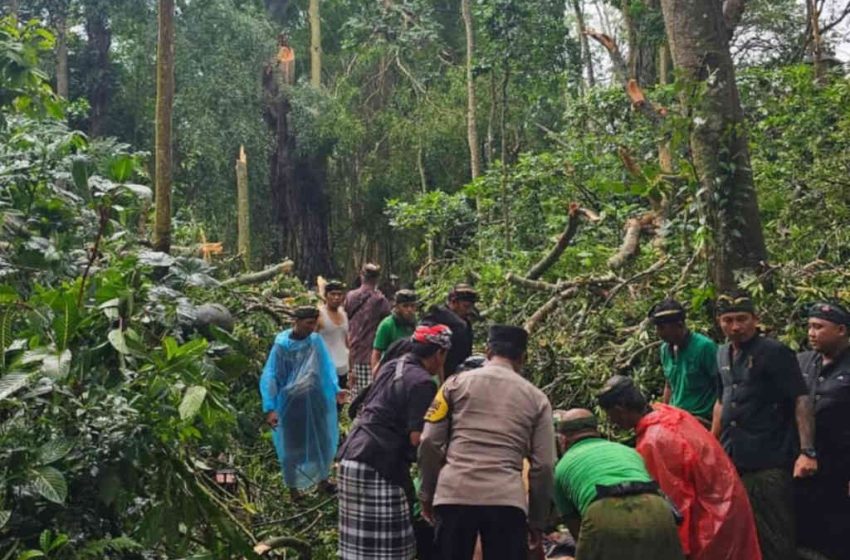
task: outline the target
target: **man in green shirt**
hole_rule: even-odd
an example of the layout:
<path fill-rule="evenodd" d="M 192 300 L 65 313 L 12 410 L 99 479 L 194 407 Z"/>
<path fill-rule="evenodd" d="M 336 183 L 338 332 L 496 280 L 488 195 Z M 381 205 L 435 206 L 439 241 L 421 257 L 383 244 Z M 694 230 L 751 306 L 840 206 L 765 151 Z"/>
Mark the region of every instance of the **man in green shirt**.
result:
<path fill-rule="evenodd" d="M 371 356 L 371 367 L 374 376 L 377 372 L 377 368 L 384 353 L 394 341 L 411 337 L 416 327 L 416 314 L 418 306 L 417 297 L 413 290 L 403 289 L 396 292 L 394 299 L 394 305 L 391 314 L 382 320 L 377 329 L 373 344 L 373 348 Z"/>
<path fill-rule="evenodd" d="M 692 332 L 687 328 L 685 308 L 677 301 L 668 298 L 652 307 L 648 315 L 656 327 L 656 333 L 663 342 L 660 352 L 661 360 L 666 382 L 663 397 L 663 402 L 691 413 L 707 427 L 711 425 L 713 407 L 717 397 L 717 345 L 709 338 L 701 334 Z"/>
<path fill-rule="evenodd" d="M 658 486 L 650 477 L 641 457 L 634 449 L 603 439 L 597 429 L 597 419 L 589 410 L 573 409 L 568 411 L 556 411 L 555 416 L 558 445 L 565 452 L 555 469 L 555 503 L 577 543 L 576 560 L 629 560 L 633 559 L 684 560 L 672 509 L 665 499 L 659 495 Z"/>

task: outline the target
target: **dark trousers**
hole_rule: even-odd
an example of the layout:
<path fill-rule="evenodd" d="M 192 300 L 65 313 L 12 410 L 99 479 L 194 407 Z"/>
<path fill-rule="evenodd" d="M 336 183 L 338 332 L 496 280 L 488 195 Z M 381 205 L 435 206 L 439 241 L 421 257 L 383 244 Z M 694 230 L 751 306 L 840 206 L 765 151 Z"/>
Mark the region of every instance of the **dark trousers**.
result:
<path fill-rule="evenodd" d="M 477 537 L 481 536 L 484 560 L 527 560 L 528 552 L 526 514 L 519 508 L 508 506 L 487 506 L 442 505 L 434 507 L 437 519 L 436 530 L 437 546 L 441 560 L 470 560 L 473 554 Z"/>
<path fill-rule="evenodd" d="M 831 560 L 850 560 L 850 503 L 847 480 L 850 476 L 846 473 L 841 476 L 830 476 L 820 473 L 811 478 L 794 480 L 798 544 L 803 547 L 819 552 Z"/>
<path fill-rule="evenodd" d="M 753 512 L 763 560 L 796 560 L 796 535 L 791 472 L 786 469 L 765 469 L 765 470 L 741 472 L 741 478 L 747 492 Z"/>

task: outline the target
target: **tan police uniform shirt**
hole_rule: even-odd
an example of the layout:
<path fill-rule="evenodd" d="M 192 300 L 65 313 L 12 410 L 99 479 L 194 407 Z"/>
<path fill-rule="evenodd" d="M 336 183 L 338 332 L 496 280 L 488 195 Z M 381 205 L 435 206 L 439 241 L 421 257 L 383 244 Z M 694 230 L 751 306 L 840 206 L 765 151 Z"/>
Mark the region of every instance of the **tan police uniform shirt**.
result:
<path fill-rule="evenodd" d="M 461 373 L 449 378 L 441 388 L 428 412 L 419 450 L 419 465 L 422 481 L 419 498 L 437 505 L 514 506 L 527 512 L 530 527 L 542 529 L 552 499 L 555 453 L 554 432 L 551 406 L 547 398 L 538 388 L 508 367 L 488 363 L 482 368 Z M 526 457 L 530 461 L 528 493 L 523 483 L 523 461 Z"/>

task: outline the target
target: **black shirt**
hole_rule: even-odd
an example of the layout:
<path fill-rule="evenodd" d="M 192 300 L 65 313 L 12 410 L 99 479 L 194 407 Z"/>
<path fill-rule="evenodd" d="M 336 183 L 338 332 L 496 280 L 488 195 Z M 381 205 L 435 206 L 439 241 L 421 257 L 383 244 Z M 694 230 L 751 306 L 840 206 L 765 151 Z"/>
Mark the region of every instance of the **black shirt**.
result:
<path fill-rule="evenodd" d="M 452 345 L 447 354 L 444 369 L 445 377 L 455 374 L 458 367 L 472 354 L 473 342 L 473 331 L 470 322 L 462 318 L 446 306 L 433 306 L 421 322 L 427 324 L 443 324 L 449 327 L 452 332 L 451 341 Z"/>
<path fill-rule="evenodd" d="M 415 449 L 410 443 L 409 436 L 411 432 L 421 432 L 424 426 L 424 417 L 437 392 L 437 386 L 431 374 L 423 368 L 418 358 L 409 354 L 385 364 L 379 371 L 365 399 L 349 434 L 339 451 L 340 460 L 350 460 L 365 463 L 377 471 L 388 481 L 403 487 L 409 486 L 409 467 L 415 460 Z"/>
<path fill-rule="evenodd" d="M 725 344 L 718 349 L 719 387 L 722 406 L 721 426 L 721 443 L 739 471 L 749 471 L 776 468 L 790 468 L 797 454 L 799 445 L 795 417 L 795 403 L 798 396 L 806 394 L 806 387 L 793 351 L 778 341 L 758 335 L 742 345 L 739 353 L 733 357 L 732 344 Z"/>
<path fill-rule="evenodd" d="M 823 357 L 820 353 L 811 351 L 798 354 L 799 364 L 814 400 L 816 422 L 815 445 L 818 455 L 818 472 L 825 475 L 840 474 L 850 479 L 850 349 L 847 349 L 828 365 L 823 365 Z"/>

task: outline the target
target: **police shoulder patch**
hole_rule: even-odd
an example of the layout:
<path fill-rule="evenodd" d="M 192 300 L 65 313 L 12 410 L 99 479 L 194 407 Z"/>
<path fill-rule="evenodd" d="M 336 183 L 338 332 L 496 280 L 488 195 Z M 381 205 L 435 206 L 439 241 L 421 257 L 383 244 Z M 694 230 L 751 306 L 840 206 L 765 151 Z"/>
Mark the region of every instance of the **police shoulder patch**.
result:
<path fill-rule="evenodd" d="M 427 412 L 424 419 L 428 422 L 434 423 L 442 421 L 448 416 L 449 410 L 448 402 L 446 400 L 442 386 L 438 391 Z"/>

